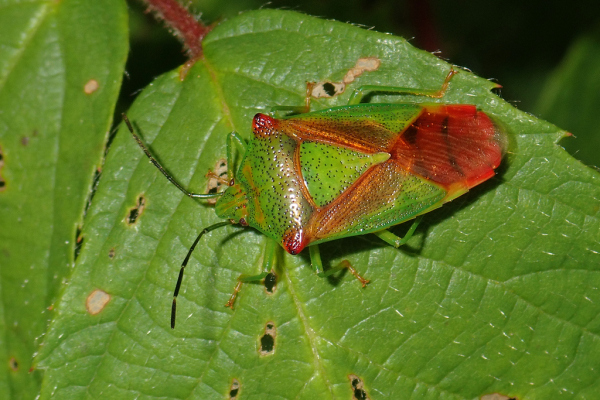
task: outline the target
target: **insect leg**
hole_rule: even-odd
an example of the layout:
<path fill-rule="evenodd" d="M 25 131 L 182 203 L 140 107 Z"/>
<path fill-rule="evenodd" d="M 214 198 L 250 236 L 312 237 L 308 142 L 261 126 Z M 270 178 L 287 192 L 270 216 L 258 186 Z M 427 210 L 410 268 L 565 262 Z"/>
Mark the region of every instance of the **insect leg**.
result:
<path fill-rule="evenodd" d="M 231 132 L 227 138 L 227 162 L 228 178 L 230 182 L 234 179 L 235 175 L 235 159 L 236 151 L 235 152 L 236 145 L 241 154 L 241 158 L 243 158 L 245 154 L 247 144 L 243 138 L 236 132 Z"/>
<path fill-rule="evenodd" d="M 318 277 L 327 277 L 343 269 L 347 268 L 350 272 L 353 275 L 360 281 L 363 288 L 370 282 L 361 276 L 353 267 L 348 260 L 344 260 L 336 266 L 324 271 L 319 249 L 317 245 L 310 245 L 309 248 L 311 260 L 311 265 Z"/>
<path fill-rule="evenodd" d="M 306 113 L 310 111 L 310 107 L 312 94 L 313 89 L 315 85 L 315 82 L 307 82 L 306 85 L 305 106 L 274 106 L 270 108 L 270 115 L 278 111 L 284 111 L 291 112 L 295 114 L 299 114 Z"/>
<path fill-rule="evenodd" d="M 404 94 L 425 96 L 435 98 L 442 98 L 447 90 L 450 81 L 454 75 L 459 72 L 451 68 L 446 77 L 441 87 L 435 90 L 427 89 L 410 88 L 389 86 L 367 85 L 360 87 L 354 91 L 349 100 L 348 105 L 355 105 L 360 103 L 367 92 L 381 92 L 400 93 Z"/>
<path fill-rule="evenodd" d="M 171 327 L 173 330 L 175 326 L 176 314 L 176 299 L 179 293 L 181 287 L 183 276 L 184 270 L 190 258 L 192 253 L 202 236 L 207 233 L 213 230 L 224 226 L 232 224 L 228 221 L 229 222 L 220 222 L 203 229 L 197 237 L 190 248 L 181 266 L 176 285 L 174 292 L 172 305 L 171 320 Z"/>
<path fill-rule="evenodd" d="M 276 257 L 276 250 L 278 245 L 273 239 L 268 239 L 265 246 L 264 255 L 262 263 L 262 273 L 255 275 L 249 275 L 243 274 L 238 277 L 236 285 L 229 301 L 224 305 L 232 309 L 238 294 L 242 287 L 243 283 L 263 281 L 266 276 L 274 270 L 275 259 Z"/>
<path fill-rule="evenodd" d="M 405 244 L 411 238 L 420 222 L 421 222 L 423 216 L 418 216 L 413 222 L 411 226 L 408 231 L 403 238 L 401 238 L 387 230 L 383 230 L 375 233 L 374 234 L 387 243 L 396 248 L 397 248 Z"/>
<path fill-rule="evenodd" d="M 208 199 L 218 197 L 222 195 L 222 193 L 218 193 L 202 194 L 192 193 L 188 191 L 176 181 L 173 177 L 158 161 L 151 153 L 147 147 L 140 138 L 135 132 L 132 125 L 129 120 L 125 113 L 123 113 L 122 116 L 129 130 L 140 147 L 155 167 L 175 186 L 182 192 L 189 197 L 194 198 Z"/>

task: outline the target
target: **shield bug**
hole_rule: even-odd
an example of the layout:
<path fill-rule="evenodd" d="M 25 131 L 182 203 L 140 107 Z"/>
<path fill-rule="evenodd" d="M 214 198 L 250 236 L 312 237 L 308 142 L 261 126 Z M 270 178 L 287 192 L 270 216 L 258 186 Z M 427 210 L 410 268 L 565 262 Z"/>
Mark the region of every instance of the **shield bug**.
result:
<path fill-rule="evenodd" d="M 352 236 L 372 233 L 394 247 L 399 247 L 408 241 L 424 214 L 452 200 L 493 176 L 503 157 L 507 142 L 507 135 L 504 129 L 488 115 L 473 105 L 434 103 L 361 103 L 365 93 L 378 91 L 442 98 L 456 70 L 451 69 L 438 91 L 382 86 L 363 86 L 354 91 L 348 105 L 310 112 L 311 83 L 307 84 L 306 104 L 301 107 L 274 107 L 273 111 L 296 111 L 295 115 L 278 118 L 260 113 L 253 118 L 253 136 L 247 143 L 234 131 L 228 136 L 227 145 L 228 172 L 227 189 L 222 193 L 196 194 L 188 192 L 158 163 L 124 117 L 133 136 L 154 165 L 178 188 L 189 197 L 205 199 L 218 197 L 215 207 L 216 214 L 225 220 L 202 230 L 190 248 L 182 264 L 173 296 L 171 327 L 175 326 L 176 300 L 181 286 L 184 270 L 194 249 L 203 235 L 222 226 L 237 224 L 257 229 L 269 238 L 265 253 L 263 271 L 269 271 L 277 243 L 294 256 L 308 246 L 313 269 L 320 276 L 327 276 L 345 267 L 365 286 L 368 282 L 346 261 L 324 272 L 318 247 L 320 243 Z M 251 276 L 241 275 L 227 306 L 231 307 L 243 282 L 262 280 L 268 272 Z M 414 222 L 403 239 L 386 229 L 414 218 Z M 234 163 L 236 147 L 244 154 L 236 169 Z"/>

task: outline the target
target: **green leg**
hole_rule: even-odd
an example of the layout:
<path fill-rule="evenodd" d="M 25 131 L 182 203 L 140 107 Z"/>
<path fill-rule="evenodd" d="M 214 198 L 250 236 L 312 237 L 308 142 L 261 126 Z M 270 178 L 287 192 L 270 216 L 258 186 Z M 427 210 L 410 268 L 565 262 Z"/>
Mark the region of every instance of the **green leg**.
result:
<path fill-rule="evenodd" d="M 242 137 L 236 132 L 231 132 L 227 138 L 227 159 L 228 179 L 231 181 L 235 176 L 235 147 L 237 146 L 241 154 L 242 159 L 244 155 L 246 150 L 246 143 Z"/>
<path fill-rule="evenodd" d="M 224 305 L 232 309 L 238 294 L 242 287 L 243 283 L 258 282 L 263 280 L 274 268 L 276 256 L 276 250 L 278 245 L 273 239 L 268 239 L 265 246 L 263 262 L 262 263 L 262 273 L 255 275 L 249 275 L 243 274 L 238 277 L 236 285 L 229 301 Z"/>
<path fill-rule="evenodd" d="M 337 266 L 325 271 L 324 270 L 322 262 L 318 245 L 310 245 L 309 248 L 311 260 L 311 265 L 318 277 L 327 277 L 345 268 L 347 268 L 361 283 L 362 287 L 364 287 L 370 282 L 358 274 L 358 273 L 352 266 L 348 260 L 344 260 L 337 265 Z"/>
<path fill-rule="evenodd" d="M 366 93 L 373 92 L 383 92 L 400 93 L 405 94 L 426 96 L 435 98 L 439 98 L 443 97 L 448 87 L 450 80 L 458 72 L 451 68 L 444 81 L 440 89 L 434 90 L 410 88 L 387 86 L 368 85 L 362 86 L 354 91 L 347 105 L 355 105 L 361 102 Z"/>
<path fill-rule="evenodd" d="M 374 233 L 376 235 L 387 243 L 396 248 L 397 248 L 405 244 L 411 238 L 420 222 L 424 216 L 417 216 L 413 222 L 410 228 L 403 238 L 401 238 L 386 230 L 379 231 Z"/>
<path fill-rule="evenodd" d="M 135 131 L 132 125 L 127 116 L 123 112 L 122 116 L 130 132 L 135 140 L 146 155 L 150 161 L 169 181 L 183 193 L 187 196 L 191 198 L 208 199 L 212 199 L 218 197 L 222 195 L 222 193 L 214 193 L 204 194 L 194 193 L 190 192 L 177 182 L 173 176 L 164 168 L 152 154 L 149 149 Z"/>
<path fill-rule="evenodd" d="M 270 115 L 278 111 L 284 111 L 291 112 L 295 114 L 299 114 L 306 113 L 310 111 L 310 106 L 313 87 L 314 89 L 315 82 L 307 82 L 306 87 L 305 102 L 305 106 L 274 106 L 270 108 Z"/>

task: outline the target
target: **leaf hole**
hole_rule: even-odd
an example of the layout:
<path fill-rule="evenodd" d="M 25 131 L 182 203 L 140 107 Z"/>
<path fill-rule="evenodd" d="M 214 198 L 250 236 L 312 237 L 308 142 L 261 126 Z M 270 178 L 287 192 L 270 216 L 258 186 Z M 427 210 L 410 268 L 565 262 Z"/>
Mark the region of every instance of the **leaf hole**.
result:
<path fill-rule="evenodd" d="M 352 400 L 368 400 L 370 399 L 364 389 L 364 384 L 360 378 L 353 374 L 349 374 L 348 378 L 351 384 L 353 395 Z"/>
<path fill-rule="evenodd" d="M 229 395 L 229 399 L 232 400 L 236 400 L 240 390 L 240 384 L 238 380 L 234 378 L 230 387 Z"/>
<path fill-rule="evenodd" d="M 277 279 L 277 275 L 272 271 L 267 274 L 267 275 L 264 279 L 264 283 L 265 289 L 268 294 L 272 294 L 276 288 Z"/>
<path fill-rule="evenodd" d="M 2 176 L 2 170 L 4 166 L 4 159 L 2 147 L 0 145 L 0 191 L 4 191 L 6 187 L 6 183 Z"/>
<path fill-rule="evenodd" d="M 260 339 L 260 355 L 265 356 L 270 355 L 274 353 L 275 346 L 276 330 L 275 324 L 271 321 L 266 323 L 264 335 Z"/>
<path fill-rule="evenodd" d="M 83 244 L 84 238 L 82 234 L 81 233 L 82 231 L 80 226 L 78 226 L 76 232 L 75 239 L 74 256 L 74 260 L 78 260 L 77 259 L 79 255 Z"/>
<path fill-rule="evenodd" d="M 11 357 L 9 360 L 9 366 L 11 370 L 15 372 L 18 371 L 19 367 L 19 365 L 17 360 L 15 357 Z"/>
<path fill-rule="evenodd" d="M 138 198 L 136 206 L 130 209 L 128 214 L 127 221 L 128 224 L 131 225 L 135 224 L 142 213 L 145 207 L 145 199 L 141 194 Z"/>

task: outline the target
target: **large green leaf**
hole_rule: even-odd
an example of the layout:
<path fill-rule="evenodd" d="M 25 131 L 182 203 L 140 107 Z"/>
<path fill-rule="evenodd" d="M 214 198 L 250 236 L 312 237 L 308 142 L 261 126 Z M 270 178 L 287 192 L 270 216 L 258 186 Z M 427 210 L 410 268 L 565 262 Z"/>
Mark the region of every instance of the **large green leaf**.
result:
<path fill-rule="evenodd" d="M 495 392 L 522 398 L 590 398 L 600 393 L 600 307 L 599 244 L 600 176 L 573 159 L 555 143 L 566 134 L 555 126 L 518 111 L 489 92 L 494 84 L 463 71 L 453 79 L 444 102 L 477 104 L 511 130 L 511 148 L 497 177 L 427 216 L 408 246 L 396 251 L 370 236 L 339 240 L 320 247 L 325 262 L 332 265 L 346 257 L 372 283 L 365 289 L 348 273 L 336 282 L 314 276 L 307 255 L 291 256 L 280 250 L 278 257 L 278 283 L 272 295 L 261 285 L 245 284 L 233 311 L 223 307 L 240 273 L 258 273 L 266 240 L 257 231 L 232 227 L 214 231 L 202 239 L 190 262 L 179 299 L 178 326 L 172 331 L 169 326 L 171 296 L 180 264 L 200 229 L 218 221 L 211 207 L 183 196 L 149 162 L 123 127 L 112 144 L 95 198 L 86 218 L 83 249 L 37 360 L 47 370 L 41 398 L 173 398 L 227 399 L 234 381 L 239 383 L 238 399 L 279 399 L 350 398 L 357 383 L 370 398 L 418 398 L 467 399 Z M 244 14 L 219 26 L 204 39 L 204 55 L 181 82 L 178 70 L 162 75 L 139 96 L 129 116 L 160 161 L 191 191 L 206 191 L 206 173 L 225 155 L 225 136 L 234 129 L 248 138 L 252 116 L 275 105 L 303 105 L 306 81 L 340 80 L 361 56 L 381 59 L 379 71 L 362 74 L 353 85 L 375 84 L 438 89 L 450 65 L 396 37 L 290 12 L 263 10 Z M 273 353 L 259 353 L 265 329 L 276 330 Z M 373 96 L 370 101 L 433 101 L 413 96 Z M 333 99 L 313 102 L 315 109 L 346 103 L 350 92 Z"/>
<path fill-rule="evenodd" d="M 110 7 L 78 0 L 50 1 L 26 1 L 9 0 L 0 2 L 0 177 L 2 183 L 0 189 L 0 356 L 3 367 L 0 374 L 0 399 L 34 399 L 39 393 L 42 375 L 39 371 L 31 372 L 33 355 L 39 344 L 35 342 L 45 331 L 53 313 L 47 309 L 54 303 L 63 282 L 72 270 L 77 227 L 82 224 L 84 208 L 91 188 L 95 169 L 99 167 L 112 117 L 126 57 L 127 41 L 126 10 L 122 1 L 110 1 Z"/>

